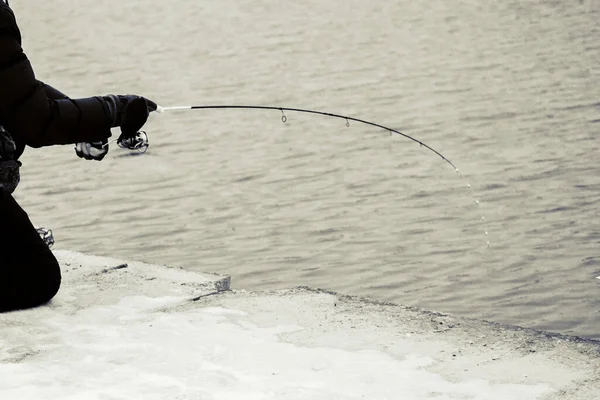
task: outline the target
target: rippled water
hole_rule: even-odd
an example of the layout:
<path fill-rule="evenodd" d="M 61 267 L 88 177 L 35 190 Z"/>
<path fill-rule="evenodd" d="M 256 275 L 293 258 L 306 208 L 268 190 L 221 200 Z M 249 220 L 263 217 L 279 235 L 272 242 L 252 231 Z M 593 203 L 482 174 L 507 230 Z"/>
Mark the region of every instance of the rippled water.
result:
<path fill-rule="evenodd" d="M 288 123 L 281 123 L 279 112 L 234 110 L 173 112 L 153 116 L 147 128 L 152 146 L 147 154 L 135 157 L 115 147 L 102 163 L 79 160 L 70 146 L 28 151 L 23 158 L 23 181 L 16 196 L 36 224 L 53 228 L 59 248 L 232 274 L 234 287 L 253 289 L 310 285 L 473 317 L 600 338 L 600 211 L 600 1 L 503 1 L 371 2 L 351 0 L 277 2 L 273 0 L 170 1 L 56 0 L 36 3 L 35 8 L 14 0 L 26 48 L 39 77 L 74 97 L 110 93 L 141 93 L 165 106 L 189 104 L 251 104 L 311 108 L 370 120 L 406 132 L 441 152 L 460 168 L 465 180 L 433 153 L 402 137 L 365 125 L 312 115 L 287 113 Z"/>

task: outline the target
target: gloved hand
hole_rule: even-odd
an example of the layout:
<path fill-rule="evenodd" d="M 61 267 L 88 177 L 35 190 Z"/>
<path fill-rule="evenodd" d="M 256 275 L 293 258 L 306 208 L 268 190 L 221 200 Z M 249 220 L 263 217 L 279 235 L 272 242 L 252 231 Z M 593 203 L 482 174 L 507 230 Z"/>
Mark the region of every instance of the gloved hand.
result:
<path fill-rule="evenodd" d="M 0 126 L 0 161 L 13 160 L 15 159 L 16 147 L 15 143 L 13 140 L 11 135 L 7 132 L 6 132 L 2 126 Z"/>
<path fill-rule="evenodd" d="M 100 141 L 88 143 L 89 142 L 81 142 L 76 144 L 75 149 L 76 153 L 78 157 L 83 158 L 87 160 L 92 160 L 101 161 L 105 157 L 108 152 L 109 148 L 106 140 L 104 141 Z"/>
<path fill-rule="evenodd" d="M 149 117 L 149 113 L 157 110 L 157 104 L 152 101 L 137 95 L 109 95 L 101 97 L 106 101 L 112 120 L 112 127 L 121 127 L 121 134 L 118 141 L 135 136 L 139 130 L 143 127 Z"/>
<path fill-rule="evenodd" d="M 20 181 L 20 172 L 19 170 L 21 165 L 20 161 L 16 160 L 16 146 L 10 134 L 4 130 L 4 128 L 0 125 L 0 188 L 9 193 L 13 193 Z"/>
<path fill-rule="evenodd" d="M 121 127 L 121 134 L 117 140 L 119 143 L 125 139 L 134 137 L 147 121 L 150 112 L 155 111 L 157 107 L 156 103 L 143 97 L 136 95 L 106 95 L 101 98 L 106 102 L 111 120 L 111 127 Z M 83 142 L 77 143 L 75 148 L 77 156 L 90 160 L 102 160 L 108 152 L 108 141 L 98 141 L 96 142 Z"/>

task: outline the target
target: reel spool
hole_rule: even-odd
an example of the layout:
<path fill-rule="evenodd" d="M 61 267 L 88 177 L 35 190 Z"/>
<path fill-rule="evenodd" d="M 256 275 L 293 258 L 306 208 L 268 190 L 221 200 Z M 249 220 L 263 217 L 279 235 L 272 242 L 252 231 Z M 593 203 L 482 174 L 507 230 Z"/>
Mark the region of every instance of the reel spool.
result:
<path fill-rule="evenodd" d="M 118 140 L 117 143 L 120 148 L 126 149 L 134 151 L 137 151 L 142 154 L 146 152 L 149 146 L 148 134 L 144 131 L 139 131 L 135 136 L 121 140 Z"/>

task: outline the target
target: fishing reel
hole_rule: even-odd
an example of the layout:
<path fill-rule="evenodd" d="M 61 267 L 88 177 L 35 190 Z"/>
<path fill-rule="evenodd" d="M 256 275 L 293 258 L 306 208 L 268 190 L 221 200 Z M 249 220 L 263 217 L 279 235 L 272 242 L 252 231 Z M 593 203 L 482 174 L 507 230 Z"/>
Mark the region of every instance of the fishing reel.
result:
<path fill-rule="evenodd" d="M 139 152 L 141 154 L 145 153 L 149 146 L 148 134 L 144 131 L 140 131 L 134 136 L 122 139 L 118 139 L 117 142 L 118 146 L 121 148 Z"/>
<path fill-rule="evenodd" d="M 37 232 L 40 236 L 40 237 L 49 248 L 55 243 L 54 237 L 51 229 L 41 228 L 37 228 Z"/>

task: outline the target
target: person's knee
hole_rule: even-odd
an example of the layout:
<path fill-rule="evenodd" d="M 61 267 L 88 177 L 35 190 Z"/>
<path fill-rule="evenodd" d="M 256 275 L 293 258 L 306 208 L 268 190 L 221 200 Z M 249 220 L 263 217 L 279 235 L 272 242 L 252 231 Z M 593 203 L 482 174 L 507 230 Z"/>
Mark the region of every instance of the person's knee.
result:
<path fill-rule="evenodd" d="M 0 187 L 0 212 L 2 223 L 0 223 L 0 253 L 2 257 L 0 261 L 0 310 L 6 310 L 28 308 L 43 304 L 54 298 L 60 289 L 61 281 L 60 265 L 52 252 L 31 223 L 26 213 L 16 202 L 12 196 Z"/>
<path fill-rule="evenodd" d="M 52 258 L 44 262 L 29 266 L 34 268 L 30 269 L 26 275 L 21 274 L 13 275 L 3 277 L 10 281 L 10 285 L 2 288 L 0 284 L 0 312 L 12 311 L 33 308 L 47 303 L 56 296 L 60 288 L 61 282 L 60 268 L 58 262 Z"/>

